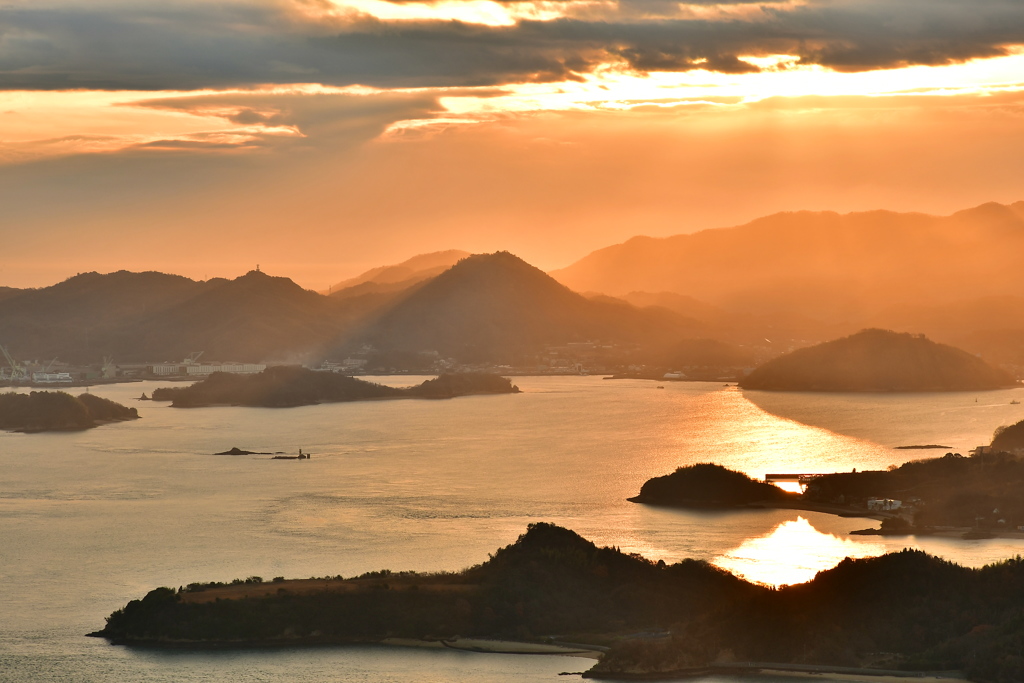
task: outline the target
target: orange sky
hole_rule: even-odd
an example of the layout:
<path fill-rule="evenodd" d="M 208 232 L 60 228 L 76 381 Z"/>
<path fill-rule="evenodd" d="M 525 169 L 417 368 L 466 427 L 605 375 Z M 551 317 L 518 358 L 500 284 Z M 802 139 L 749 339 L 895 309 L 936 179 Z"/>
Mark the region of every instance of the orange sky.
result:
<path fill-rule="evenodd" d="M 885 209 L 946 213 L 987 201 L 1024 200 L 1024 8 L 1013 2 L 826 0 L 775 3 L 551 2 L 530 3 L 446 0 L 439 3 L 305 0 L 168 4 L 159 10 L 130 0 L 16 2 L 0 10 L 0 227 L 4 240 L 0 286 L 43 286 L 84 270 L 159 269 L 198 278 L 241 274 L 256 264 L 315 289 L 369 267 L 440 249 L 509 250 L 544 268 L 562 267 L 591 251 L 637 234 L 665 235 L 740 223 L 771 212 L 800 209 Z"/>

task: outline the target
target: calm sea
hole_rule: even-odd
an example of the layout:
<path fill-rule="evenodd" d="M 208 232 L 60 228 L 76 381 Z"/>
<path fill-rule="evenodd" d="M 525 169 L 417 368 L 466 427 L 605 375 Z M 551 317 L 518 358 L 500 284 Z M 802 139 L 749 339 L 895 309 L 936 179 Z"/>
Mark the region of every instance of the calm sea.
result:
<path fill-rule="evenodd" d="M 364 402 L 283 409 L 216 408 L 185 410 L 133 399 L 160 383 L 96 386 L 92 392 L 139 408 L 142 419 L 72 434 L 0 434 L 0 681 L 557 681 L 557 672 L 587 669 L 587 659 L 486 655 L 376 647 L 202 653 L 150 651 L 115 647 L 82 634 L 102 627 L 106 615 L 154 587 L 247 577 L 350 575 L 378 569 L 456 570 L 482 561 L 538 520 L 562 524 L 597 542 L 671 562 L 687 557 L 705 558 L 751 579 L 773 584 L 800 582 L 847 556 L 871 555 L 913 546 L 974 566 L 1021 553 L 1024 541 L 965 541 L 847 536 L 869 521 L 787 511 L 700 513 L 650 508 L 626 502 L 645 480 L 692 462 L 718 462 L 759 477 L 770 471 L 820 472 L 882 467 L 942 452 L 894 450 L 898 445 L 941 444 L 961 453 L 990 440 L 994 428 L 1024 419 L 1024 389 L 993 392 L 905 395 L 823 395 L 744 392 L 720 384 L 608 381 L 595 377 L 514 378 L 524 394 L 423 401 Z M 266 456 L 213 456 L 234 446 L 257 451 L 313 452 L 309 461 L 271 460 Z M 419 378 L 381 378 L 393 386 L 418 382 Z"/>

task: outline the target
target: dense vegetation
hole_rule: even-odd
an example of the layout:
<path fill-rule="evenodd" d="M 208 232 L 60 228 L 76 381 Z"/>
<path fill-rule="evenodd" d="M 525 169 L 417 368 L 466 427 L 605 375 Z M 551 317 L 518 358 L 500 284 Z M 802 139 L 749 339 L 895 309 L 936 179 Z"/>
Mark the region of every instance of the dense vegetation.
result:
<path fill-rule="evenodd" d="M 990 452 L 967 457 L 951 452 L 942 457 L 913 461 L 888 471 L 868 471 L 830 474 L 815 479 L 810 483 L 803 497 L 808 500 L 845 504 L 864 507 L 868 498 L 897 499 L 905 504 L 901 511 L 912 527 L 921 530 L 936 526 L 975 527 L 988 530 L 1013 529 L 1024 524 L 1024 460 L 1010 453 Z"/>
<path fill-rule="evenodd" d="M 672 474 L 653 478 L 644 483 L 639 495 L 629 500 L 640 503 L 686 507 L 762 505 L 869 513 L 868 500 L 900 500 L 899 509 L 887 511 L 882 531 L 927 533 L 941 526 L 990 532 L 1014 530 L 1024 524 L 1024 459 L 1006 452 L 987 452 L 968 457 L 952 452 L 940 457 L 912 461 L 885 471 L 858 471 L 828 474 L 812 479 L 802 495 L 785 492 L 775 486 L 755 481 L 743 474 L 713 464 L 701 464 L 680 468 Z"/>
<path fill-rule="evenodd" d="M 734 471 L 715 464 L 703 463 L 679 468 L 671 474 L 650 479 L 642 486 L 640 494 L 629 500 L 642 503 L 695 507 L 730 506 L 758 503 L 776 503 L 797 498 L 776 486 L 756 481 L 739 472 Z"/>
<path fill-rule="evenodd" d="M 447 638 L 455 636 L 541 640 L 552 634 L 573 641 L 611 644 L 613 648 L 592 674 L 670 672 L 718 661 L 766 661 L 930 670 L 965 670 L 975 681 L 1020 681 L 1024 673 L 1024 560 L 1016 559 L 975 571 L 911 550 L 870 559 L 846 560 L 808 583 L 775 590 L 746 583 L 703 562 L 687 560 L 672 566 L 595 545 L 570 531 L 544 523 L 532 525 L 517 542 L 496 552 L 489 561 L 456 574 L 432 575 L 383 571 L 331 584 L 331 589 L 300 593 L 287 580 L 264 584 L 255 577 L 225 589 L 213 584 L 195 584 L 186 589 L 159 588 L 110 615 L 100 635 L 118 643 L 182 643 L 199 641 L 223 644 L 341 642 L 392 637 Z M 224 591 L 269 586 L 258 598 Z"/>
<path fill-rule="evenodd" d="M 991 449 L 1002 451 L 1015 451 L 1020 449 L 1024 449 L 1024 420 L 1011 425 L 998 428 L 995 433 L 991 445 Z"/>
<path fill-rule="evenodd" d="M 423 398 L 448 398 L 472 394 L 516 393 L 518 389 L 506 378 L 484 373 L 463 373 L 455 375 L 444 375 L 417 386 L 403 389 L 390 387 L 339 374 L 319 372 L 296 366 L 274 366 L 252 376 L 218 372 L 190 386 L 155 389 L 152 400 L 171 401 L 174 407 L 198 407 L 214 405 L 231 405 L 269 407 L 290 407 L 320 403 L 408 397 Z"/>
<path fill-rule="evenodd" d="M 104 422 L 137 419 L 138 415 L 136 408 L 129 408 L 115 402 L 86 393 L 76 397 L 63 392 L 34 391 L 28 394 L 12 393 L 0 393 L 0 429 L 30 432 L 88 429 Z"/>
<path fill-rule="evenodd" d="M 335 586 L 335 590 L 308 595 L 289 592 L 287 581 L 267 597 L 250 600 L 195 600 L 191 593 L 160 588 L 111 615 L 102 634 L 115 641 L 175 639 L 229 641 L 294 640 L 300 638 L 339 640 L 396 637 L 442 637 L 482 635 L 529 640 L 552 633 L 600 640 L 610 633 L 627 632 L 640 624 L 667 628 L 682 613 L 707 611 L 716 601 L 763 591 L 703 562 L 687 561 L 670 566 L 594 545 L 568 530 L 544 523 L 534 525 L 514 544 L 499 550 L 486 562 L 457 574 L 431 575 L 381 572 L 348 581 L 352 589 Z"/>
<path fill-rule="evenodd" d="M 869 328 L 853 335 L 814 346 L 797 350 L 772 360 L 757 368 L 739 383 L 745 389 L 804 391 L 955 391 L 996 389 L 1016 385 L 1015 380 L 1004 372 L 990 366 L 979 358 L 959 349 L 930 341 L 923 336 Z"/>

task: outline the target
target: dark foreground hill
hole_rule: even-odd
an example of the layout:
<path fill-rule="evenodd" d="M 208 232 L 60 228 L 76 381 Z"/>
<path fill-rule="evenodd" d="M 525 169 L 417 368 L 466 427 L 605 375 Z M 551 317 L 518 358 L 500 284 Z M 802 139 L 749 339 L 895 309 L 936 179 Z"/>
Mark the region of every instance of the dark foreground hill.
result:
<path fill-rule="evenodd" d="M 172 407 L 200 407 L 218 405 L 229 405 L 259 407 L 291 407 L 321 403 L 397 398 L 449 398 L 477 394 L 518 393 L 519 389 L 506 378 L 486 373 L 445 374 L 416 386 L 405 388 L 395 388 L 339 374 L 313 371 L 299 366 L 275 366 L 253 375 L 240 375 L 218 372 L 197 383 L 187 386 L 155 389 L 152 398 L 157 401 L 172 401 Z"/>
<path fill-rule="evenodd" d="M 996 451 L 1004 451 L 1015 452 L 1024 449 L 1024 420 L 1011 425 L 998 428 L 995 432 L 991 444 L 991 448 Z"/>
<path fill-rule="evenodd" d="M 435 574 L 376 572 L 358 577 L 264 583 L 258 576 L 229 585 L 192 583 L 187 589 L 160 588 L 114 612 L 98 635 L 120 644 L 184 646 L 214 645 L 239 647 L 377 641 L 394 637 L 438 640 L 464 636 L 547 642 L 552 635 L 571 642 L 610 644 L 612 648 L 588 675 L 596 677 L 660 676 L 666 678 L 698 672 L 713 662 L 772 662 L 922 670 L 962 670 L 973 680 L 1006 683 L 1024 678 L 1024 560 L 1010 560 L 975 571 L 911 550 L 870 559 L 846 560 L 808 583 L 774 590 L 744 582 L 703 562 L 690 560 L 671 565 L 597 546 L 568 530 L 538 522 L 515 543 L 499 550 L 486 562 L 458 573 Z"/>
<path fill-rule="evenodd" d="M 703 328 L 700 324 L 664 309 L 639 309 L 624 302 L 590 300 L 568 289 L 543 272 L 506 251 L 465 258 L 400 301 L 350 340 L 350 345 L 369 344 L 381 349 L 404 351 L 430 350 L 468 362 L 481 359 L 513 361 L 522 354 L 539 352 L 545 345 L 597 340 L 635 344 L 671 340 L 692 336 Z"/>
<path fill-rule="evenodd" d="M 795 351 L 772 360 L 759 367 L 739 383 L 745 389 L 796 391 L 885 391 L 908 392 L 985 390 L 1015 386 L 1015 380 L 1004 372 L 990 366 L 982 360 L 959 349 L 930 341 L 923 336 L 875 329 L 869 329 L 850 336 Z"/>
<path fill-rule="evenodd" d="M 136 408 L 129 408 L 112 401 L 86 393 L 76 397 L 63 392 L 34 391 L 27 394 L 7 393 L 0 394 L 0 429 L 30 432 L 88 429 L 107 422 L 139 419 Z"/>

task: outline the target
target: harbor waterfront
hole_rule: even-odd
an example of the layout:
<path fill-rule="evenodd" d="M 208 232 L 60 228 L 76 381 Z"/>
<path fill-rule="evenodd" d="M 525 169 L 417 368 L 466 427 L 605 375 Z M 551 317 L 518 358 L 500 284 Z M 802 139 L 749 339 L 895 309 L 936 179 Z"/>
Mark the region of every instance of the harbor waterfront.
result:
<path fill-rule="evenodd" d="M 141 419 L 80 432 L 0 435 L 0 614 L 0 680 L 87 681 L 325 680 L 330 681 L 465 681 L 555 680 L 556 673 L 587 669 L 587 661 L 561 657 L 522 657 L 372 646 L 273 651 L 163 652 L 115 647 L 83 635 L 102 626 L 104 616 L 157 586 L 261 577 L 349 576 L 378 569 L 455 570 L 477 563 L 521 534 L 530 522 L 549 521 L 572 529 L 597 543 L 671 562 L 688 557 L 703 558 L 755 581 L 774 584 L 803 582 L 847 556 L 869 556 L 913 546 L 972 567 L 1021 553 L 1024 540 L 848 536 L 866 521 L 788 510 L 701 512 L 654 508 L 627 502 L 648 478 L 697 462 L 716 462 L 759 478 L 770 472 L 821 472 L 879 468 L 943 452 L 898 450 L 899 445 L 944 444 L 961 453 L 988 442 L 995 427 L 1022 420 L 1024 389 L 968 393 L 912 394 L 775 394 L 743 391 L 717 383 L 665 383 L 632 380 L 604 381 L 599 377 L 516 377 L 523 394 L 467 397 L 452 400 L 345 403 L 278 409 L 222 407 L 178 410 L 165 403 L 133 400 L 161 385 L 159 381 L 94 387 L 92 393 L 138 408 Z M 267 455 L 213 456 L 232 447 L 258 452 L 313 453 L 308 461 L 274 461 Z M 418 384 L 424 377 L 375 378 L 394 387 Z M 719 675 L 707 681 L 739 680 Z"/>

